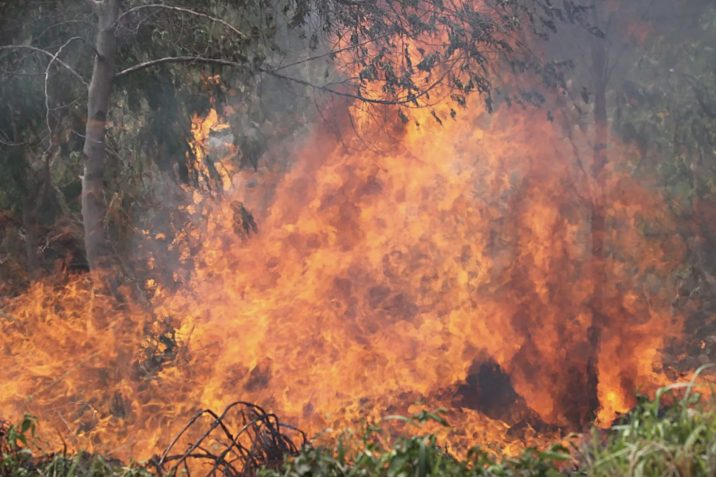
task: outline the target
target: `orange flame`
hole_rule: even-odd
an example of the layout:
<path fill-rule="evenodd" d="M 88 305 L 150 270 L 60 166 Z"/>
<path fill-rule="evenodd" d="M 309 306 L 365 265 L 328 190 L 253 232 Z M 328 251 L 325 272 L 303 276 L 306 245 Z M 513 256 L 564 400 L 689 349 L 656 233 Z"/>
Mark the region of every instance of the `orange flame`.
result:
<path fill-rule="evenodd" d="M 292 169 L 279 181 L 267 212 L 258 216 L 258 234 L 236 234 L 236 203 L 250 200 L 237 171 L 223 161 L 223 199 L 195 198 L 210 208 L 197 253 L 184 255 L 194 268 L 177 293 L 150 283 L 155 292 L 151 310 L 93 295 L 87 280 L 79 275 L 62 287 L 38 281 L 22 295 L 4 301 L 0 405 L 4 413 L 30 411 L 82 447 L 143 459 L 158 451 L 198 407 L 220 408 L 236 398 L 258 402 L 312 433 L 354 425 L 364 418 L 425 408 L 446 407 L 455 426 L 444 435 L 454 450 L 485 442 L 510 453 L 583 423 L 585 391 L 593 367 L 600 423 L 606 424 L 633 404 L 635 390 L 650 390 L 666 381 L 659 351 L 668 339 L 680 335 L 681 321 L 671 313 L 672 274 L 684 251 L 657 195 L 615 168 L 608 185 L 610 230 L 607 295 L 609 323 L 598 344 L 590 343 L 595 285 L 587 272 L 591 258 L 587 183 L 570 144 L 554 124 L 526 112 L 502 111 L 490 116 L 475 103 L 460 119 L 438 127 L 428 113 L 417 112 L 420 128 L 396 125 L 385 140 L 359 111 L 354 111 L 366 136 L 347 144 L 320 130 L 297 152 Z M 193 117 L 194 156 L 202 164 L 210 131 L 227 128 L 214 109 L 205 117 Z M 615 145 L 611 155 L 627 154 Z"/>

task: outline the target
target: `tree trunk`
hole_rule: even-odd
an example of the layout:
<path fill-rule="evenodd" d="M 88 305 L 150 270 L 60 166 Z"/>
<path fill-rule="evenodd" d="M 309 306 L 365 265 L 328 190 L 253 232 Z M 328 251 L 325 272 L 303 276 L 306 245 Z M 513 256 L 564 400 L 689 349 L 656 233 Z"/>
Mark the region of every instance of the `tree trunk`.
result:
<path fill-rule="evenodd" d="M 119 0 L 104 0 L 96 4 L 96 13 L 98 20 L 98 29 L 95 44 L 95 56 L 92 76 L 89 88 L 87 118 L 83 151 L 85 156 L 84 171 L 82 182 L 82 213 L 84 232 L 85 249 L 90 270 L 94 272 L 107 272 L 112 264 L 109 242 L 104 225 L 106 214 L 106 205 L 103 180 L 106 154 L 105 149 L 105 131 L 114 74 L 114 66 L 116 47 L 116 40 L 114 30 L 119 8 Z"/>

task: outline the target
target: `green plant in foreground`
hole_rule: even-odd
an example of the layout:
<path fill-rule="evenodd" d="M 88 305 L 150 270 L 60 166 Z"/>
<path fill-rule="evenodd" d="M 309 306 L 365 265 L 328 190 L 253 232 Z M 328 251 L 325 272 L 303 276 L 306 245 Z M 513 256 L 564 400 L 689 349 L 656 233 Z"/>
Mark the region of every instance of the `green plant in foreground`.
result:
<path fill-rule="evenodd" d="M 151 477 L 150 473 L 139 467 L 125 467 L 120 462 L 84 452 L 70 456 L 63 454 L 51 454 L 38 457 L 34 455 L 29 446 L 35 435 L 37 421 L 35 417 L 25 414 L 19 424 L 6 425 L 0 422 L 0 477 Z"/>
<path fill-rule="evenodd" d="M 672 385 L 659 389 L 654 400 L 641 399 L 636 407 L 628 416 L 625 423 L 613 426 L 603 438 L 597 430 L 593 431 L 591 440 L 582 449 L 582 467 L 588 475 L 596 477 L 616 476 L 641 477 L 677 476 L 681 477 L 716 476 L 716 404 L 712 388 L 709 400 L 697 392 L 696 379 L 708 366 L 699 369 L 690 383 Z"/>
<path fill-rule="evenodd" d="M 37 474 L 46 477 L 151 477 L 151 473 L 140 467 L 125 467 L 120 462 L 107 459 L 100 456 L 94 455 L 87 453 L 80 453 L 71 457 L 60 455 L 55 456 L 39 468 Z"/>
<path fill-rule="evenodd" d="M 409 437 L 400 436 L 392 439 L 382 425 L 368 425 L 355 450 L 348 451 L 342 438 L 336 449 L 322 448 L 306 448 L 296 457 L 288 461 L 280 471 L 262 470 L 260 477 L 306 477 L 310 476 L 333 477 L 363 477 L 374 476 L 397 477 L 424 477 L 428 476 L 455 477 L 459 476 L 490 477 L 512 477 L 523 476 L 550 477 L 562 475 L 559 469 L 560 463 L 571 459 L 565 447 L 555 446 L 544 453 L 530 448 L 517 458 L 509 458 L 499 462 L 486 452 L 477 447 L 470 450 L 466 459 L 458 459 L 439 446 L 435 434 L 421 434 Z M 399 421 L 418 427 L 429 420 L 444 425 L 448 424 L 436 413 L 421 412 L 409 418 L 398 416 L 389 416 L 385 421 Z"/>
<path fill-rule="evenodd" d="M 288 461 L 280 471 L 263 470 L 260 477 L 367 477 L 371 476 L 400 477 L 458 477 L 544 477 L 567 476 L 617 477 L 716 477 L 716 404 L 712 388 L 709 400 L 697 391 L 696 381 L 707 367 L 697 370 L 691 382 L 660 388 L 653 400 L 640 399 L 635 409 L 624 418 L 623 422 L 606 431 L 594 429 L 590 439 L 572 453 L 560 444 L 544 451 L 528 448 L 520 456 L 497 459 L 478 447 L 470 450 L 465 459 L 458 459 L 439 446 L 433 433 L 391 439 L 382 426 L 368 426 L 353 452 L 347 451 L 342 439 L 336 448 L 306 448 L 296 457 Z M 411 425 L 418 425 L 430 420 L 446 425 L 439 415 L 424 412 L 409 418 L 391 416 L 385 420 L 400 420 Z"/>
<path fill-rule="evenodd" d="M 36 422 L 36 418 L 25 414 L 19 424 L 6 424 L 0 420 L 0 476 L 15 476 L 28 475 L 23 473 L 24 470 L 32 468 L 33 461 L 33 457 L 32 453 L 28 447 L 28 441 L 35 436 Z"/>
<path fill-rule="evenodd" d="M 519 456 L 498 458 L 478 447 L 471 449 L 464 458 L 455 457 L 439 444 L 436 435 L 425 431 L 423 425 L 429 423 L 448 426 L 439 413 L 422 412 L 411 417 L 389 416 L 377 425 L 367 425 L 362 434 L 356 437 L 346 431 L 335 447 L 306 447 L 297 455 L 287 460 L 280 469 L 261 469 L 257 477 L 553 477 L 564 476 L 617 477 L 716 477 L 716 401 L 710 388 L 710 400 L 700 393 L 695 381 L 705 368 L 700 368 L 690 383 L 668 386 L 659 390 L 653 400 L 640 399 L 635 409 L 624 418 L 623 422 L 606 431 L 595 429 L 588 440 L 572 453 L 559 444 L 543 452 L 530 447 Z M 35 419 L 26 415 L 17 426 L 0 424 L 0 477 L 149 477 L 154 474 L 142 467 L 124 466 L 119 461 L 83 452 L 70 456 L 63 454 L 34 456 L 29 449 L 29 444 L 35 433 Z M 393 432 L 396 426 L 405 426 L 414 432 Z"/>

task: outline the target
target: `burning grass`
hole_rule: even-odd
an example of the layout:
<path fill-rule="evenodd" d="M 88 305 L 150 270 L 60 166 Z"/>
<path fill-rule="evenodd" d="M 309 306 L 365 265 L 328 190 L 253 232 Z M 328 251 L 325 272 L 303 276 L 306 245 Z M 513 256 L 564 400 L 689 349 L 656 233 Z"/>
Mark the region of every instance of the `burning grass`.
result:
<path fill-rule="evenodd" d="M 716 406 L 710 386 L 708 395 L 700 392 L 704 386 L 695 384 L 701 369 L 689 383 L 672 385 L 660 389 L 653 400 L 641 399 L 634 409 L 609 430 L 594 428 L 590 434 L 576 435 L 545 450 L 530 448 L 513 457 L 500 456 L 476 446 L 460 457 L 451 454 L 434 433 L 425 431 L 433 425 L 449 426 L 440 413 L 421 412 L 410 417 L 388 416 L 377 424 L 367 424 L 359 435 L 346 430 L 333 446 L 312 446 L 301 432 L 279 423 L 277 417 L 252 404 L 240 402 L 233 403 L 221 415 L 208 411 L 199 412 L 175 438 L 160 457 L 153 458 L 147 464 L 126 466 L 114 459 L 82 452 L 72 455 L 61 453 L 37 456 L 30 450 L 36 440 L 34 419 L 26 416 L 17 426 L 3 423 L 0 429 L 0 476 L 106 477 L 199 476 L 293 477 L 426 476 L 450 477 L 585 476 L 603 477 L 630 476 L 713 476 L 716 472 Z M 244 423 L 233 429 L 230 423 Z"/>

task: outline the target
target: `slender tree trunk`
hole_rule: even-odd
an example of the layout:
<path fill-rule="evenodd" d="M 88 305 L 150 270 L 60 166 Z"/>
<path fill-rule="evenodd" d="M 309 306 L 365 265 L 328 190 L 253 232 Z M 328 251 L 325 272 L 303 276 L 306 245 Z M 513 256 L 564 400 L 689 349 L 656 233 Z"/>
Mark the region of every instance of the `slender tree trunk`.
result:
<path fill-rule="evenodd" d="M 84 174 L 82 181 L 82 214 L 84 229 L 85 248 L 90 269 L 97 272 L 106 271 L 111 268 L 111 255 L 108 239 L 104 225 L 106 214 L 106 206 L 103 181 L 106 155 L 105 148 L 105 131 L 114 74 L 114 66 L 116 47 L 116 39 L 114 33 L 114 26 L 119 10 L 119 0 L 104 0 L 97 3 L 95 8 L 98 21 L 98 29 L 95 44 L 95 56 L 92 76 L 88 94 L 88 104 L 85 141 L 83 149 L 85 157 Z"/>

